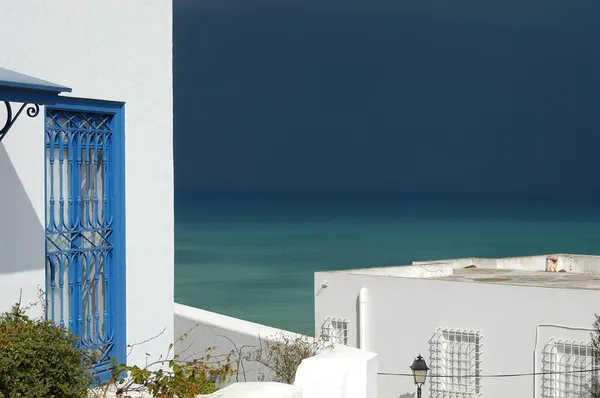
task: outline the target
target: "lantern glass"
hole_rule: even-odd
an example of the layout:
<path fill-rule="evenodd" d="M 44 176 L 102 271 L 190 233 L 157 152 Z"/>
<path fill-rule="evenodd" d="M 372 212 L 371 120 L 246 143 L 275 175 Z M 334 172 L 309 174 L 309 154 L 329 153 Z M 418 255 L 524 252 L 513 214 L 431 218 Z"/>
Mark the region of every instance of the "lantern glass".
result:
<path fill-rule="evenodd" d="M 427 370 L 415 370 L 414 372 L 413 370 L 415 384 L 420 385 L 424 384 L 426 380 L 427 372 Z"/>

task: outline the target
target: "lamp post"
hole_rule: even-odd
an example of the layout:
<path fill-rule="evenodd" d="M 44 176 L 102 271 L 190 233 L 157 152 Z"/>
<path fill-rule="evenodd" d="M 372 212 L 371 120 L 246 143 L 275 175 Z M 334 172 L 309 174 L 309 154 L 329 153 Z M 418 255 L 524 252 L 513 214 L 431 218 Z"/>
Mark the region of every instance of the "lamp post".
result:
<path fill-rule="evenodd" d="M 425 361 L 419 353 L 419 356 L 415 359 L 413 363 L 410 367 L 413 373 L 415 385 L 417 386 L 417 398 L 421 398 L 421 386 L 426 382 L 427 373 L 429 369 Z"/>

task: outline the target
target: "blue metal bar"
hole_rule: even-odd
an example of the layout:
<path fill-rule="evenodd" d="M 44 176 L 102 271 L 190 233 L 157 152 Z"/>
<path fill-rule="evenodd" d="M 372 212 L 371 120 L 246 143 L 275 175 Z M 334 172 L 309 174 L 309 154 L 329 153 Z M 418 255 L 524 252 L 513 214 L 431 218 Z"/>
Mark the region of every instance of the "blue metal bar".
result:
<path fill-rule="evenodd" d="M 103 157 L 102 161 L 103 165 L 103 219 L 103 226 L 106 228 L 111 221 L 110 218 L 111 211 L 108 196 L 110 193 L 110 175 L 108 167 L 109 164 L 110 154 L 109 150 L 110 140 L 109 136 L 105 136 L 103 142 Z"/>
<path fill-rule="evenodd" d="M 111 217 L 112 215 L 110 199 L 112 199 L 111 172 L 110 168 L 111 162 L 110 140 L 110 136 L 106 134 L 103 140 L 103 193 L 103 199 L 105 206 L 103 214 L 103 224 L 104 228 L 108 229 L 112 223 Z M 113 284 L 109 282 L 112 275 L 112 252 L 107 252 L 105 258 L 104 270 L 105 296 L 105 341 L 112 341 L 111 333 L 113 329 L 113 323 L 112 321 L 115 316 L 115 309 L 113 303 L 108 299 L 114 294 L 113 289 Z"/>
<path fill-rule="evenodd" d="M 69 189 L 69 193 L 67 201 L 68 208 L 67 209 L 68 219 L 64 226 L 66 230 L 72 231 L 75 227 L 75 220 L 74 213 L 75 207 L 74 202 L 74 198 L 72 194 L 74 177 L 75 171 L 75 165 L 74 152 L 75 148 L 73 135 L 68 135 L 68 150 L 67 154 L 68 158 L 68 171 Z"/>
<path fill-rule="evenodd" d="M 108 268 L 110 254 L 108 253 L 104 256 L 103 273 L 103 283 L 104 287 L 103 296 L 103 312 L 104 322 L 103 341 L 109 341 L 108 334 L 111 326 L 109 322 L 109 287 Z"/>
<path fill-rule="evenodd" d="M 65 221 L 65 212 L 64 205 L 65 207 L 64 188 L 64 183 L 63 179 L 64 173 L 64 162 L 65 158 L 64 154 L 65 150 L 68 151 L 64 146 L 64 132 L 58 132 L 59 148 L 59 187 L 60 196 L 59 197 L 59 205 L 60 229 L 62 230 L 67 225 Z M 56 223 L 55 225 L 55 230 L 59 229 Z M 53 146 L 53 152 L 54 150 L 54 144 Z"/>
<path fill-rule="evenodd" d="M 60 306 L 60 319 L 59 323 L 61 327 L 65 328 L 64 315 L 64 268 L 67 257 L 66 255 L 60 255 L 60 254 L 56 256 L 59 264 L 59 284 Z M 54 320 L 54 313 L 53 318 Z M 54 298 L 54 292 L 53 295 Z M 53 305 L 54 307 L 54 302 Z"/>
<path fill-rule="evenodd" d="M 89 218 L 90 220 L 89 228 L 98 228 L 99 224 L 98 219 L 98 209 L 99 205 L 98 192 L 98 184 L 97 180 L 98 176 L 98 141 L 101 133 L 94 133 L 92 137 L 92 145 L 88 144 L 88 152 L 92 161 L 93 161 L 92 172 L 88 172 L 88 192 L 92 185 L 94 190 L 92 199 L 93 201 L 93 216 Z M 95 334 L 94 340 L 97 345 L 101 341 L 100 336 L 99 296 L 99 284 L 100 260 L 102 257 L 102 250 L 96 246 L 94 252 L 92 253 L 94 260 L 94 300 L 94 316 Z M 90 298 L 92 288 L 90 284 Z M 98 235 L 98 233 L 94 233 L 94 237 Z"/>
<path fill-rule="evenodd" d="M 47 229 L 48 227 L 52 230 L 56 230 L 55 217 L 55 207 L 54 184 L 54 168 L 55 158 L 54 143 L 56 134 L 52 132 L 46 132 L 48 139 L 49 147 L 48 151 L 49 151 L 48 163 L 50 178 L 50 186 L 49 209 L 49 213 L 47 219 Z"/>
<path fill-rule="evenodd" d="M 98 188 L 99 190 L 98 181 L 98 172 L 99 174 L 98 164 L 99 148 L 98 143 L 101 137 L 101 133 L 96 133 L 94 137 L 94 141 L 93 152 L 94 153 L 93 160 L 93 171 L 94 185 L 94 195 L 93 199 L 94 207 L 93 227 L 97 229 L 100 225 L 99 212 L 99 205 Z"/>
<path fill-rule="evenodd" d="M 82 180 L 81 175 L 81 169 L 83 161 L 82 156 L 82 147 L 81 143 L 83 134 L 79 133 L 74 134 L 76 158 L 76 169 L 74 173 L 74 178 L 75 186 L 74 188 L 76 200 L 76 206 L 77 210 L 75 215 L 76 215 L 75 227 L 78 229 L 82 228 L 82 208 L 83 202 L 81 190 L 82 190 L 81 183 Z"/>
<path fill-rule="evenodd" d="M 80 239 L 82 227 L 82 215 L 83 211 L 82 188 L 82 165 L 83 161 L 82 156 L 82 147 L 81 143 L 83 138 L 81 133 L 74 133 L 76 160 L 76 167 L 74 173 L 74 181 L 72 193 L 76 198 L 75 215 L 75 239 L 76 247 L 80 248 Z M 77 322 L 77 333 L 83 338 L 82 334 L 83 330 L 82 297 L 82 286 L 83 282 L 82 278 L 83 268 L 82 259 L 83 253 L 80 252 L 75 254 L 76 260 L 74 267 L 77 287 L 76 294 L 73 300 L 76 306 Z"/>
<path fill-rule="evenodd" d="M 96 341 L 97 343 L 101 342 L 101 337 L 100 333 L 101 327 L 100 323 L 99 306 L 99 276 L 101 271 L 101 267 L 100 267 L 102 255 L 98 250 L 95 254 L 95 271 L 94 275 L 95 305 L 95 314 L 94 312 L 96 335 Z"/>
<path fill-rule="evenodd" d="M 91 176 L 90 170 L 91 158 L 91 133 L 85 133 L 86 140 L 85 149 L 85 168 L 86 175 L 85 198 L 85 210 L 84 227 L 87 228 L 91 226 L 90 209 L 91 198 L 90 195 L 91 188 L 90 184 Z"/>
<path fill-rule="evenodd" d="M 65 232 L 70 231 L 67 235 L 69 238 L 69 248 L 72 249 L 74 236 L 72 232 L 75 228 L 75 212 L 76 208 L 73 195 L 74 177 L 76 173 L 74 136 L 70 135 L 68 138 L 68 150 L 67 154 L 68 158 L 68 169 L 69 191 L 67 202 L 68 207 L 67 209 L 68 219 L 65 225 Z M 68 303 L 69 309 L 69 330 L 74 333 L 77 333 L 76 328 L 75 317 L 77 313 L 76 311 L 75 286 L 75 274 L 77 252 L 69 252 L 68 259 L 68 273 L 69 295 L 71 299 Z"/>
<path fill-rule="evenodd" d="M 92 342 L 91 333 L 91 323 L 92 315 L 91 317 L 92 307 L 91 275 L 92 267 L 91 260 L 94 256 L 94 251 L 84 255 L 86 266 L 86 282 L 87 290 L 86 295 L 87 302 L 86 315 L 86 319 L 87 327 L 86 329 L 87 341 L 91 343 Z"/>
<path fill-rule="evenodd" d="M 55 268 L 54 263 L 52 259 L 52 257 L 49 258 L 50 272 L 50 287 L 52 300 L 51 303 L 51 318 L 53 322 L 55 319 L 55 290 L 56 286 L 55 275 Z"/>
<path fill-rule="evenodd" d="M 68 268 L 69 280 L 68 285 L 69 283 L 69 297 L 73 298 L 75 293 L 74 282 L 75 278 L 74 277 L 75 272 L 74 271 L 74 263 L 75 263 L 74 259 L 76 254 L 70 252 L 69 259 Z M 69 330 L 74 333 L 76 332 L 75 329 L 74 315 L 75 313 L 75 300 L 71 299 L 69 303 Z M 64 297 L 61 295 L 61 304 Z"/>

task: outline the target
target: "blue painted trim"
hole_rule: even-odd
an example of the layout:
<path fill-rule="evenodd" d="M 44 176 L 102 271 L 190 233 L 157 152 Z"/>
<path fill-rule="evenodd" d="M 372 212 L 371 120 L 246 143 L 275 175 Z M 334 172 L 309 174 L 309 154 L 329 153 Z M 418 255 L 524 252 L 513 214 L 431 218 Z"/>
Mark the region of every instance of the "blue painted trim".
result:
<path fill-rule="evenodd" d="M 122 266 L 117 268 L 115 276 L 116 288 L 120 298 L 120 304 L 121 310 L 117 311 L 115 319 L 122 325 L 124 325 L 122 334 L 117 341 L 119 341 L 118 347 L 122 347 L 122 352 L 116 359 L 122 363 L 126 363 L 126 349 L 127 345 L 126 332 L 127 319 L 126 314 L 127 293 L 126 282 L 126 197 L 125 171 L 126 167 L 125 157 L 125 107 L 122 103 L 119 108 L 119 112 L 114 115 L 113 123 L 115 124 L 113 134 L 115 154 L 116 170 L 120 170 L 116 175 L 116 179 L 115 183 L 116 195 L 114 214 L 115 218 L 115 229 L 118 229 L 119 233 L 115 238 L 115 258 L 122 260 Z"/>
<path fill-rule="evenodd" d="M 0 67 L 0 88 L 7 87 L 12 87 L 39 91 L 59 93 L 62 92 L 72 92 L 71 88 L 54 83 L 8 69 Z"/>
<path fill-rule="evenodd" d="M 58 102 L 46 108 L 53 110 L 88 112 L 107 113 L 114 115 L 111 126 L 112 134 L 113 161 L 115 162 L 115 199 L 113 236 L 114 244 L 113 262 L 115 274 L 111 280 L 115 299 L 114 320 L 120 327 L 114 328 L 118 332 L 114 337 L 115 349 L 115 359 L 120 363 L 127 363 L 127 324 L 126 307 L 127 303 L 126 274 L 126 218 L 125 153 L 125 103 L 121 102 L 69 97 L 59 97 Z M 105 381 L 111 375 L 100 373 L 101 380 Z"/>
<path fill-rule="evenodd" d="M 125 102 L 115 101 L 94 99 L 71 97 L 58 96 L 56 102 L 48 107 L 49 109 L 71 111 L 83 111 L 107 113 L 118 115 L 119 112 L 123 112 Z"/>
<path fill-rule="evenodd" d="M 0 101 L 5 101 L 45 105 L 51 105 L 57 102 L 61 98 L 57 92 L 42 92 L 31 89 L 27 89 L 5 86 L 0 88 Z"/>
<path fill-rule="evenodd" d="M 48 248 L 47 225 L 48 221 L 47 220 L 49 212 L 47 196 L 48 178 L 48 169 L 46 155 L 46 132 L 47 128 L 46 117 L 46 110 L 44 109 L 40 112 L 44 120 L 43 143 L 44 143 L 43 147 L 44 171 L 44 218 L 43 222 L 44 234 L 44 243 L 45 247 L 44 252 L 44 269 L 45 277 L 44 275 L 45 315 L 46 320 L 52 320 L 51 317 L 54 316 L 53 305 L 50 301 L 48 292 L 50 289 L 50 281 L 48 273 L 48 262 L 47 258 Z M 50 309 L 49 306 L 53 306 Z"/>

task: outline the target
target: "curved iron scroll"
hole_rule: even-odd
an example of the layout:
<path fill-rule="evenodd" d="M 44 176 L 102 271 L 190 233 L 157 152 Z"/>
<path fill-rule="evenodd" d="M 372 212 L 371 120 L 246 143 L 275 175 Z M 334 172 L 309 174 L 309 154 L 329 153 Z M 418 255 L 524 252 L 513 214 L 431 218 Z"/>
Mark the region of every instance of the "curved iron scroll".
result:
<path fill-rule="evenodd" d="M 23 103 L 13 117 L 13 111 L 10 102 L 4 101 L 5 106 L 7 115 L 5 124 L 0 131 L 0 143 L 4 137 L 10 129 L 25 108 L 27 108 L 26 111 L 27 116 L 32 118 L 37 116 L 39 113 L 39 105 L 35 104 Z"/>

